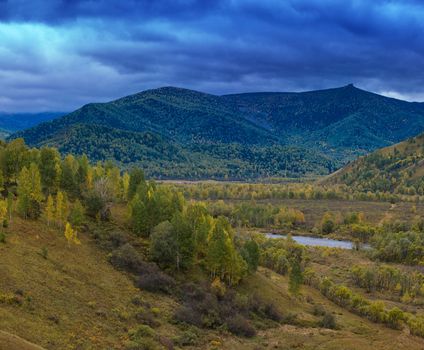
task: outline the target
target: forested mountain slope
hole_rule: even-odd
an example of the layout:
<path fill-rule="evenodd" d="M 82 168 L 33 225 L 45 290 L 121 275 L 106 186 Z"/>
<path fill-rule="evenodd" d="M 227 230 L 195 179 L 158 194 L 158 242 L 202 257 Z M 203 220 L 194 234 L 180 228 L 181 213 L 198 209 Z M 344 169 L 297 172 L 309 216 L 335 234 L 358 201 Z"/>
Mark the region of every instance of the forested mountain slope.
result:
<path fill-rule="evenodd" d="M 395 145 L 381 149 L 369 155 L 362 157 L 325 179 L 324 183 L 341 183 L 359 191 L 388 192 L 413 195 L 418 194 L 422 195 L 424 192 L 424 134 L 420 134 L 419 136 L 411 138 Z"/>
<path fill-rule="evenodd" d="M 340 88 L 300 93 L 253 93 L 218 96 L 180 88 L 168 87 L 145 91 L 110 102 L 89 104 L 63 117 L 15 134 L 11 138 L 23 137 L 30 146 L 50 145 L 58 147 L 61 152 L 85 153 L 93 160 L 113 159 L 119 162 L 123 167 L 138 164 L 148 169 L 148 176 L 175 178 L 209 178 L 250 179 L 262 177 L 303 176 L 313 174 L 327 174 L 357 156 L 416 135 L 424 130 L 424 106 L 381 96 L 348 85 Z M 154 139 L 156 144 L 146 143 L 146 135 Z M 158 147 L 172 152 L 158 151 Z"/>

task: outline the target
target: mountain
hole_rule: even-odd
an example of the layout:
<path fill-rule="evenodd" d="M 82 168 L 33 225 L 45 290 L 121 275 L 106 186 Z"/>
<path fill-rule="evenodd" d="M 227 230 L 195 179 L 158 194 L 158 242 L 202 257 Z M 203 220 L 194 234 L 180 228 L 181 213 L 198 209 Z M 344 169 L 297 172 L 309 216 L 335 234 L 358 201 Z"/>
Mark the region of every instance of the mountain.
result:
<path fill-rule="evenodd" d="M 313 174 L 327 174 L 350 160 L 374 150 L 395 143 L 424 131 L 424 105 L 397 100 L 371 93 L 350 85 L 339 88 L 298 93 L 249 93 L 218 96 L 180 88 L 167 87 L 145 91 L 110 102 L 89 104 L 65 116 L 12 135 L 12 138 L 23 137 L 30 146 L 52 145 L 58 147 L 61 152 L 85 153 L 93 160 L 113 159 L 125 167 L 135 163 L 144 167 L 150 176 L 178 178 L 212 178 L 251 179 L 261 177 L 303 176 Z"/>
<path fill-rule="evenodd" d="M 424 134 L 417 136 L 392 146 L 387 147 L 360 158 L 325 179 L 323 183 L 334 184 L 344 184 L 355 190 L 363 192 L 387 192 L 413 195 L 417 194 L 424 195 Z"/>
<path fill-rule="evenodd" d="M 278 136 L 285 143 L 304 145 L 322 150 L 327 154 L 344 162 L 357 156 L 400 141 L 418 134 L 424 130 L 424 104 L 407 102 L 386 97 L 359 89 L 350 84 L 345 87 L 315 91 L 296 93 L 253 93 L 223 96 L 228 101 L 235 102 L 240 110 L 244 112 L 253 123 L 265 126 L 269 131 Z"/>
<path fill-rule="evenodd" d="M 61 116 L 67 114 L 63 112 L 53 112 L 31 113 L 12 113 L 0 112 L 0 128 L 2 131 L 10 133 L 26 129 L 41 123 L 47 121 L 54 119 Z"/>

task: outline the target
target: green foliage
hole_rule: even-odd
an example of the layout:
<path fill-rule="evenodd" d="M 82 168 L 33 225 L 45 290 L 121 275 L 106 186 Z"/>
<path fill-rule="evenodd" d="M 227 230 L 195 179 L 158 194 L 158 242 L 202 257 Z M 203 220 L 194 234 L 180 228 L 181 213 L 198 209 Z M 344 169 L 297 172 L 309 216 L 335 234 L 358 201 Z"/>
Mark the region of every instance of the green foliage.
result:
<path fill-rule="evenodd" d="M 40 174 L 37 166 L 35 163 L 31 163 L 29 169 L 24 166 L 19 174 L 18 183 L 18 199 L 17 208 L 19 213 L 22 217 L 27 218 L 35 219 L 39 217 L 41 213 L 41 202 L 43 198 L 41 190 L 41 183 Z"/>
<path fill-rule="evenodd" d="M 250 272 L 251 273 L 256 271 L 259 265 L 260 253 L 259 245 L 257 244 L 255 240 L 251 239 L 247 241 L 246 241 L 241 252 L 242 256 L 247 263 L 249 273 Z"/>
<path fill-rule="evenodd" d="M 85 218 L 85 210 L 80 201 L 77 199 L 72 206 L 70 212 L 69 217 L 69 221 L 73 226 L 77 228 L 81 227 L 84 222 Z"/>

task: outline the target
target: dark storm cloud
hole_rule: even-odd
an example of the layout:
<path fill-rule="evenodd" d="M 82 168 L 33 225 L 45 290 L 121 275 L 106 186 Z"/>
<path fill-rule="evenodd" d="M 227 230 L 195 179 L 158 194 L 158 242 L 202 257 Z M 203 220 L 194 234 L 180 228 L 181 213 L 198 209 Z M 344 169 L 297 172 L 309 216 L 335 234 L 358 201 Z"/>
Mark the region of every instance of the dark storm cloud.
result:
<path fill-rule="evenodd" d="M 403 98 L 424 100 L 423 56 L 424 52 L 424 5 L 419 1 L 346 0 L 236 1 L 130 1 L 0 1 L 0 109 L 20 110 L 37 109 L 72 109 L 86 102 L 105 100 L 146 89 L 166 85 L 176 85 L 219 94 L 239 91 L 274 90 L 304 90 L 339 86 L 352 82 L 365 89 Z"/>

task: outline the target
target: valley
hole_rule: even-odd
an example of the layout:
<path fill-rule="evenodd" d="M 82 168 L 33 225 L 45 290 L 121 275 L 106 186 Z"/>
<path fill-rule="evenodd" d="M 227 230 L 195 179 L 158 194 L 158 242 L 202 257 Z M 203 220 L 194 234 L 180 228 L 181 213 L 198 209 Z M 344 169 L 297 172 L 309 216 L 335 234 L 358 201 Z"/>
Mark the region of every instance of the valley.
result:
<path fill-rule="evenodd" d="M 5 273 L 0 275 L 0 348 L 33 349 L 185 349 L 337 349 L 342 342 L 345 349 L 418 349 L 424 346 L 424 283 L 422 246 L 424 205 L 419 195 L 393 193 L 369 194 L 338 184 L 321 184 L 316 182 L 275 184 L 269 183 L 166 181 L 160 184 L 146 179 L 140 169 L 123 172 L 110 162 L 90 164 L 87 157 L 62 156 L 53 148 L 30 149 L 19 139 L 3 145 L 0 151 L 0 166 L 6 193 L 0 203 L 0 214 L 3 224 L 0 237 L 0 265 Z M 332 242 L 333 247 L 302 244 L 309 235 L 320 241 Z M 333 245 L 344 241 L 352 242 L 351 249 L 338 248 Z M 276 233 L 271 240 L 266 234 L 271 232 Z"/>

